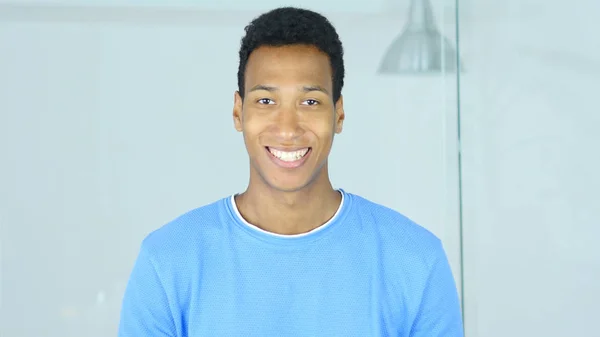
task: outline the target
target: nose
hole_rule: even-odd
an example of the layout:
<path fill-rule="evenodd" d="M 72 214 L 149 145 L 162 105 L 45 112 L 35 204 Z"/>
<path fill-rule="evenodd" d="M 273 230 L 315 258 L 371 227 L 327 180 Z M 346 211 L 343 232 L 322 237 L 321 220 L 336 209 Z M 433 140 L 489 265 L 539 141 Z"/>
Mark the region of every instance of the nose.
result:
<path fill-rule="evenodd" d="M 283 141 L 292 140 L 300 136 L 305 132 L 301 125 L 300 121 L 300 117 L 296 108 L 292 106 L 288 106 L 286 107 L 282 107 L 277 113 L 276 118 L 274 124 L 276 131 L 276 133 Z"/>

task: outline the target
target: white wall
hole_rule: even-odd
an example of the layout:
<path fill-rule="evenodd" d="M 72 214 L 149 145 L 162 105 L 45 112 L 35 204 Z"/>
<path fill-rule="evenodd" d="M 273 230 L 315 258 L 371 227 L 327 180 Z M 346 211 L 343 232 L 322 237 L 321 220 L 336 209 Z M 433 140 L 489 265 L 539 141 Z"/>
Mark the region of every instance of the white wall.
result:
<path fill-rule="evenodd" d="M 259 12 L 146 11 L 118 8 L 100 9 L 3 7 L 0 11 L 0 147 L 2 162 L 0 169 L 0 228 L 2 256 L 2 298 L 0 335 L 9 337 L 58 336 L 109 336 L 115 333 L 122 293 L 141 241 L 146 234 L 185 211 L 244 189 L 247 182 L 247 160 L 241 136 L 234 131 L 231 119 L 232 98 L 236 86 L 237 50 L 244 26 Z M 456 155 L 456 75 L 402 78 L 376 75 L 376 70 L 388 45 L 400 31 L 405 17 L 326 12 L 337 26 L 346 48 L 347 84 L 344 91 L 347 117 L 344 134 L 337 138 L 332 155 L 332 179 L 337 186 L 397 209 L 433 231 L 444 241 L 458 282 L 460 275 Z M 443 26 L 452 36 L 454 22 L 448 20 Z M 440 12 L 452 12 L 451 8 L 437 6 Z"/>
<path fill-rule="evenodd" d="M 600 104 L 598 100 L 600 85 L 600 45 L 598 41 L 600 4 L 597 0 L 557 1 L 486 1 L 470 1 L 460 17 L 461 52 L 469 69 L 461 78 L 461 101 L 464 171 L 464 230 L 465 316 L 468 336 L 513 337 L 548 336 L 600 336 L 597 323 L 600 316 L 600 253 L 597 242 L 600 237 L 600 177 Z M 502 15 L 478 17 L 491 11 Z"/>
<path fill-rule="evenodd" d="M 203 11 L 224 11 L 228 12 L 237 11 L 266 11 L 276 7 L 285 6 L 300 6 L 326 12 L 332 11 L 341 12 L 368 13 L 379 13 L 385 5 L 386 0 L 377 0 L 368 2 L 358 1 L 332 0 L 325 1 L 315 0 L 264 0 L 256 1 L 222 0 L 217 1 L 211 0 L 146 0 L 133 2 L 129 0 L 0 0 L 0 5 L 16 5 L 20 7 L 24 5 L 31 5 L 36 7 L 45 6 L 57 6 L 62 7 L 69 6 L 95 8 L 93 9 L 104 8 L 157 8 L 161 10 L 170 9 L 200 10 Z"/>
<path fill-rule="evenodd" d="M 445 242 L 458 283 L 460 279 L 457 150 L 457 106 L 461 111 L 463 170 L 463 231 L 466 336 L 470 337 L 600 336 L 594 327 L 600 311 L 600 250 L 594 248 L 600 232 L 596 216 L 600 207 L 599 105 L 596 92 L 600 86 L 600 46 L 596 41 L 600 3 L 594 0 L 561 1 L 521 0 L 460 0 L 460 50 L 466 70 L 460 77 L 460 102 L 454 74 L 422 77 L 377 76 L 375 71 L 389 43 L 401 29 L 408 0 L 369 2 L 370 8 L 385 8 L 385 13 L 358 14 L 365 2 L 353 2 L 355 13 L 317 3 L 314 8 L 325 12 L 337 26 L 346 48 L 347 85 L 344 91 L 348 118 L 344 133 L 336 139 L 331 163 L 334 184 L 400 210 L 434 232 Z M 237 49 L 244 25 L 261 10 L 235 12 L 173 9 L 143 10 L 132 8 L 25 7 L 0 5 L 0 336 L 14 337 L 103 336 L 114 335 L 122 292 L 141 240 L 146 234 L 182 212 L 243 189 L 247 180 L 247 161 L 241 138 L 232 128 L 230 115 L 237 65 Z M 455 1 L 434 1 L 441 28 L 453 42 Z"/>

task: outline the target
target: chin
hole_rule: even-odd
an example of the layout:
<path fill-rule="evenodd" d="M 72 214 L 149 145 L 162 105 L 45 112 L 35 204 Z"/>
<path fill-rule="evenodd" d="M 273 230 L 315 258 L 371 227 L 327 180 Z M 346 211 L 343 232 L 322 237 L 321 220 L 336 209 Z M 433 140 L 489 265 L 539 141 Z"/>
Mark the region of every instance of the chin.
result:
<path fill-rule="evenodd" d="M 313 171 L 315 170 L 310 168 L 313 167 L 311 162 L 307 162 L 301 167 L 291 170 L 283 169 L 274 165 L 271 162 L 267 161 L 261 165 L 255 165 L 259 163 L 254 162 L 254 172 L 266 186 L 268 188 L 276 191 L 289 193 L 293 192 L 297 192 L 308 187 L 316 182 L 321 170 Z"/>
<path fill-rule="evenodd" d="M 288 182 L 284 183 L 280 182 L 270 182 L 268 181 L 267 183 L 270 188 L 280 192 L 284 192 L 288 193 L 297 192 L 303 189 L 309 185 L 310 185 L 310 182 Z"/>

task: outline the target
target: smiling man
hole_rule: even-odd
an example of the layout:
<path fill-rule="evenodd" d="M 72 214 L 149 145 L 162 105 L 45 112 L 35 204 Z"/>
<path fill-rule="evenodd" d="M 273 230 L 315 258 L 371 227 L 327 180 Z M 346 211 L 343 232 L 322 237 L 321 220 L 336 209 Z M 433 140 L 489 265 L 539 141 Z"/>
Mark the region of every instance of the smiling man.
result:
<path fill-rule="evenodd" d="M 463 335 L 457 291 L 442 244 L 434 235 L 397 212 L 345 191 L 332 188 L 328 172 L 328 160 L 335 134 L 341 132 L 345 116 L 341 92 L 344 78 L 343 48 L 335 29 L 326 18 L 312 11 L 294 8 L 279 8 L 262 15 L 251 22 L 241 43 L 237 91 L 234 95 L 233 119 L 235 127 L 243 136 L 249 157 L 250 179 L 245 191 L 186 213 L 151 234 L 144 240 L 123 300 L 119 336 L 195 336 L 358 336 L 455 337 Z"/>

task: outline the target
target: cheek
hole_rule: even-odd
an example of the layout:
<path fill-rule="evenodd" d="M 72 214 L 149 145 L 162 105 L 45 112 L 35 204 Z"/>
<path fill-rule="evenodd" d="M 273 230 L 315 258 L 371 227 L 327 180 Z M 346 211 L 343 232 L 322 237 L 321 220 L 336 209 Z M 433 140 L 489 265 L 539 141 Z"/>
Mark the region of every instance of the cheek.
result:
<path fill-rule="evenodd" d="M 261 119 L 253 117 L 254 116 L 248 115 L 242 122 L 242 126 L 245 137 L 252 138 L 259 134 L 262 129 L 264 129 L 264 121 L 261 122 Z"/>
<path fill-rule="evenodd" d="M 260 146 L 261 141 L 264 136 L 264 131 L 266 126 L 262 123 L 255 121 L 247 120 L 243 125 L 243 136 L 247 147 L 249 151 L 253 151 Z"/>
<path fill-rule="evenodd" d="M 333 137 L 334 132 L 335 128 L 334 120 L 329 118 L 316 120 L 311 124 L 311 128 L 316 135 L 321 139 L 325 138 L 325 139 Z"/>

